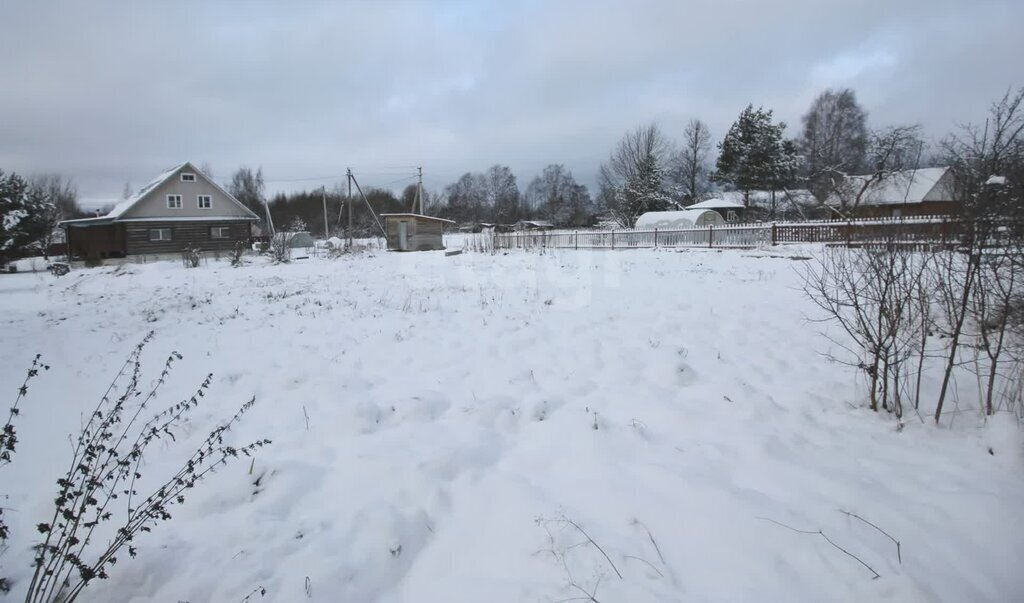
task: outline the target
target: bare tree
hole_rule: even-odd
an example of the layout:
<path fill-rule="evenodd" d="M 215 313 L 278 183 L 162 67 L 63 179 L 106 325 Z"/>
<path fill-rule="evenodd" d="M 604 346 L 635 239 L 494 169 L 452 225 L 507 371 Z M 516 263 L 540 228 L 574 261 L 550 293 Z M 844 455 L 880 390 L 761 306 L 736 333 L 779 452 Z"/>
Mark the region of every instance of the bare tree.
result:
<path fill-rule="evenodd" d="M 34 177 L 30 180 L 29 185 L 31 192 L 40 202 L 40 206 L 44 208 L 40 216 L 43 228 L 39 243 L 44 256 L 48 258 L 48 251 L 59 233 L 59 224 L 62 220 L 80 217 L 84 214 L 80 209 L 77 202 L 77 189 L 71 180 L 57 174 L 42 174 Z"/>
<path fill-rule="evenodd" d="M 813 102 L 809 110 L 802 118 L 803 128 L 799 142 L 799 149 L 804 161 L 803 166 L 809 189 L 820 202 L 824 203 L 837 184 L 848 174 L 860 174 L 865 163 L 869 138 L 867 130 L 867 115 L 857 102 L 854 91 L 848 88 L 839 90 L 825 90 Z"/>
<path fill-rule="evenodd" d="M 486 201 L 493 213 L 494 222 L 509 223 L 517 221 L 520 216 L 520 195 L 515 176 L 508 166 L 492 165 L 485 174 L 486 186 Z"/>
<path fill-rule="evenodd" d="M 963 207 L 962 231 L 958 249 L 947 254 L 938 278 L 949 343 L 946 351 L 945 368 L 934 418 L 939 422 L 952 377 L 968 329 L 974 327 L 989 365 L 983 395 L 986 413 L 994 412 L 993 395 L 1001 357 L 1007 343 L 1006 333 L 1021 303 L 1020 283 L 1024 282 L 1024 265 L 1020 253 L 1024 246 L 1024 232 L 1019 219 L 1024 216 L 1020 201 L 1024 186 L 1024 88 L 1014 93 L 1009 91 L 991 107 L 984 126 L 968 124 L 942 142 L 942 146 L 953 176 L 953 194 Z M 1010 374 L 1019 375 L 1020 371 L 1014 368 Z M 1010 223 L 1005 218 L 1018 218 Z"/>
<path fill-rule="evenodd" d="M 684 133 L 682 147 L 671 157 L 669 175 L 682 197 L 683 205 L 689 205 L 699 201 L 709 188 L 710 176 L 709 156 L 712 148 L 710 131 L 705 123 L 698 119 L 693 119 L 688 123 Z"/>
<path fill-rule="evenodd" d="M 265 186 L 261 168 L 255 171 L 247 167 L 241 167 L 233 174 L 232 179 L 227 187 L 232 196 L 245 205 L 249 209 L 261 217 L 265 212 Z"/>
<path fill-rule="evenodd" d="M 601 198 L 619 223 L 626 228 L 632 228 L 641 213 L 665 209 L 669 204 L 668 196 L 664 190 L 664 170 L 673 146 L 655 123 L 637 128 L 623 137 L 612 152 L 607 162 L 602 165 L 599 172 L 599 183 L 602 189 Z"/>
<path fill-rule="evenodd" d="M 592 210 L 590 197 L 586 187 L 578 184 L 570 171 L 562 164 L 553 164 L 548 166 L 530 182 L 526 192 L 527 203 L 531 210 L 557 226 L 583 226 L 589 218 Z"/>

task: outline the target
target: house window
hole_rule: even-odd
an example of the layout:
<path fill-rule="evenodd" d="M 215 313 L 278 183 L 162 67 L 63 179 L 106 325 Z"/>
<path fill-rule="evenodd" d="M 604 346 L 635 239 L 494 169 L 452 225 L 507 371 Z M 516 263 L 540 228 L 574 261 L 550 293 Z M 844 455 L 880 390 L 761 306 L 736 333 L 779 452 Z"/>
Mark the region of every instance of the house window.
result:
<path fill-rule="evenodd" d="M 170 209 L 182 209 L 182 196 L 177 194 L 170 194 L 166 196 L 167 208 Z"/>
<path fill-rule="evenodd" d="M 727 221 L 732 222 L 737 220 L 737 215 L 735 211 L 733 210 L 728 210 L 727 213 Z"/>
<path fill-rule="evenodd" d="M 171 228 L 154 228 L 149 230 L 149 240 L 153 242 L 160 241 L 168 241 L 172 240 L 171 232 Z"/>
<path fill-rule="evenodd" d="M 212 239 L 226 239 L 230 238 L 230 228 L 226 226 L 216 226 L 210 228 L 210 235 Z"/>
<path fill-rule="evenodd" d="M 197 207 L 200 209 L 212 209 L 212 196 L 208 195 L 197 195 Z"/>
<path fill-rule="evenodd" d="M 196 177 L 194 173 L 181 173 L 180 178 L 182 182 L 196 182 Z"/>

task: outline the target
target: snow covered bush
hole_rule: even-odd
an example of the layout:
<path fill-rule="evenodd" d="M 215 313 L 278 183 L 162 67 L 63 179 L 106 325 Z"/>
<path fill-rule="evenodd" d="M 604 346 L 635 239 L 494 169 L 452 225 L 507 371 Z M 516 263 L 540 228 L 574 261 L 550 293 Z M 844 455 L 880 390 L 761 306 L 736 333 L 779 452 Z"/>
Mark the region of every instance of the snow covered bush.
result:
<path fill-rule="evenodd" d="M 289 263 L 291 260 L 291 249 L 290 244 L 294 233 L 281 231 L 274 234 L 271 241 L 270 252 L 275 262 L 280 263 Z"/>
<path fill-rule="evenodd" d="M 196 268 L 199 266 L 201 257 L 201 250 L 198 248 L 187 244 L 182 253 L 182 259 L 183 265 L 187 268 Z"/>
<path fill-rule="evenodd" d="M 150 445 L 159 440 L 164 441 L 163 452 L 174 443 L 190 412 L 196 408 L 211 383 L 212 375 L 206 378 L 191 397 L 163 409 L 144 422 L 142 418 L 181 355 L 176 352 L 169 355 L 160 374 L 148 391 L 142 388 L 142 352 L 153 336 L 151 332 L 135 347 L 82 427 L 66 474 L 56 482 L 58 487 L 52 518 L 36 526 L 44 540 L 34 547 L 34 572 L 26 590 L 26 603 L 73 602 L 94 579 L 105 579 L 125 547 L 130 558 L 138 554 L 132 543 L 142 532 L 150 532 L 157 523 L 171 519 L 170 508 L 185 502 L 186 494 L 213 471 L 241 455 L 250 456 L 254 450 L 270 443 L 264 439 L 237 448 L 224 443 L 225 435 L 255 403 L 255 397 L 242 405 L 231 419 L 212 430 L 175 473 L 144 482 L 142 472 Z M 13 450 L 13 433 L 5 428 L 4 447 Z M 30 379 L 39 369 L 38 359 L 29 373 Z"/>
<path fill-rule="evenodd" d="M 229 257 L 231 267 L 238 267 L 242 265 L 242 259 L 246 249 L 246 244 L 242 241 L 238 241 L 231 251 Z"/>

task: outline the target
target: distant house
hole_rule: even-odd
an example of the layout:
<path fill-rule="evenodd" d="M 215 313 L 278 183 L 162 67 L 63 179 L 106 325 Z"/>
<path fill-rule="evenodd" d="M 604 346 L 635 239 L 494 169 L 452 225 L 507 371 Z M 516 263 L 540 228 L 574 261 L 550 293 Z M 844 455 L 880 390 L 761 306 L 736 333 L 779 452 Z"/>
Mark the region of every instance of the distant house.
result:
<path fill-rule="evenodd" d="M 893 172 L 882 176 L 864 175 L 848 177 L 827 200 L 828 205 L 842 212 L 860 217 L 892 217 L 953 214 L 958 211 L 959 205 L 954 199 L 953 175 L 948 167 L 938 167 Z"/>
<path fill-rule="evenodd" d="M 387 249 L 393 251 L 416 251 L 439 250 L 444 249 L 443 240 L 443 232 L 445 225 L 455 225 L 454 221 L 419 214 L 407 213 L 399 214 L 384 214 L 380 215 L 385 219 L 385 230 L 387 234 Z"/>
<path fill-rule="evenodd" d="M 186 162 L 161 174 L 132 197 L 118 204 L 104 216 L 64 221 L 60 224 L 66 230 L 68 249 L 72 257 L 89 258 L 106 258 L 181 252 L 186 246 L 197 247 L 202 250 L 231 250 L 239 240 L 248 243 L 251 237 L 251 225 L 260 218 L 192 164 Z"/>
<path fill-rule="evenodd" d="M 550 230 L 554 229 L 554 225 L 550 221 L 540 220 L 522 220 L 514 224 L 513 229 L 517 231 L 546 230 Z"/>
<path fill-rule="evenodd" d="M 717 225 L 724 225 L 725 221 L 721 214 L 707 209 L 688 209 L 684 210 L 647 212 L 638 217 L 634 228 L 641 230 L 647 230 L 660 229 L 669 230 L 695 228 Z"/>
<path fill-rule="evenodd" d="M 738 219 L 748 221 L 767 219 L 780 220 L 801 219 L 810 215 L 821 209 L 821 205 L 807 189 L 790 189 L 773 191 L 767 190 L 752 190 L 748 192 L 746 202 L 742 191 L 722 191 L 713 193 L 715 199 L 736 204 L 744 208 L 738 214 Z"/>
<path fill-rule="evenodd" d="M 717 198 L 712 198 L 686 207 L 685 210 L 709 210 L 714 211 L 722 215 L 727 222 L 733 222 L 742 220 L 745 207 L 739 202 Z"/>

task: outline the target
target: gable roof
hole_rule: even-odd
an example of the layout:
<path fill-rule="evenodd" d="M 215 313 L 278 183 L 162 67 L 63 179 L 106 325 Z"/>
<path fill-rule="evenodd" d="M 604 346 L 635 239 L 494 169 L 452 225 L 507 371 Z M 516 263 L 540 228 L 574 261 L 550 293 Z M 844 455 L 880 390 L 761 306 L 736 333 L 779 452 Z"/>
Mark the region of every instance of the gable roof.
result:
<path fill-rule="evenodd" d="M 119 203 L 104 216 L 79 220 L 69 220 L 64 222 L 73 222 L 81 224 L 90 223 L 103 223 L 115 221 L 119 219 L 132 208 L 145 199 L 157 188 L 184 168 L 190 168 L 190 172 L 213 186 L 228 199 L 240 208 L 252 219 L 259 220 L 258 216 L 212 179 L 198 169 L 190 162 L 186 161 L 162 173 L 138 190 L 134 195 Z"/>
<path fill-rule="evenodd" d="M 951 192 L 942 181 L 949 171 L 949 167 L 939 167 L 935 168 L 922 168 L 892 172 L 869 184 L 861 197 L 860 205 L 899 205 L 911 203 L 921 203 L 927 200 L 944 201 L 951 201 Z M 848 176 L 843 186 L 847 197 L 854 197 L 874 176 L 870 175 Z M 837 205 L 841 200 L 840 195 L 833 194 L 829 198 L 829 204 Z M 848 203 L 853 199 L 847 198 Z"/>

